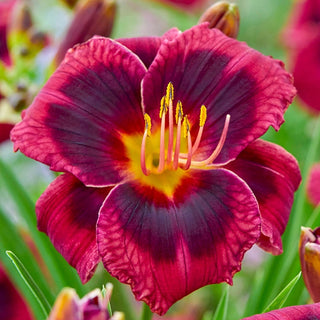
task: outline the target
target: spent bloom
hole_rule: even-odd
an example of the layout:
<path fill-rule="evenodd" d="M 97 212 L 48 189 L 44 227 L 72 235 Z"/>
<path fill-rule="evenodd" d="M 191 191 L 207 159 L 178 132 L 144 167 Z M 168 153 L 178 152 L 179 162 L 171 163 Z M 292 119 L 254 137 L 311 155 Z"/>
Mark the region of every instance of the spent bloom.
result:
<path fill-rule="evenodd" d="M 300 260 L 303 278 L 307 289 L 311 297 L 314 302 L 320 302 L 320 227 L 313 230 L 309 228 L 301 227 L 301 234 L 299 246 L 299 250 Z"/>
<path fill-rule="evenodd" d="M 54 180 L 37 202 L 36 209 L 39 229 L 48 234 L 55 247 L 78 272 L 83 282 L 90 278 L 100 260 L 108 271 L 121 281 L 130 285 L 137 299 L 145 301 L 155 313 L 164 314 L 173 303 L 200 287 L 212 283 L 226 282 L 232 284 L 232 276 L 240 270 L 244 253 L 256 243 L 268 252 L 279 255 L 282 251 L 281 236 L 285 229 L 293 200 L 293 194 L 300 182 L 300 173 L 296 160 L 280 146 L 258 139 L 272 125 L 277 131 L 283 122 L 283 115 L 295 94 L 291 76 L 284 70 L 282 62 L 269 58 L 204 23 L 182 32 L 174 28 L 161 37 L 150 37 L 113 40 L 101 37 L 96 37 L 69 50 L 64 60 L 39 93 L 30 107 L 23 112 L 23 121 L 16 125 L 11 136 L 15 148 L 30 157 L 49 165 L 52 170 L 64 173 Z"/>

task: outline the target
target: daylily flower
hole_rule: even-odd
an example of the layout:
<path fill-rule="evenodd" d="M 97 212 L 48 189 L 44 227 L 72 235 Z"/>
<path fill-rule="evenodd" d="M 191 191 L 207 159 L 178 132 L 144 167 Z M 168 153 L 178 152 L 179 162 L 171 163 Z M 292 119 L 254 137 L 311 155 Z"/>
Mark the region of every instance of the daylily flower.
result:
<path fill-rule="evenodd" d="M 26 303 L 9 278 L 4 268 L 0 262 L 0 319 L 11 320 L 32 320 L 33 318 L 28 307 Z"/>
<path fill-rule="evenodd" d="M 291 77 L 283 68 L 283 64 L 250 48 L 246 44 L 226 36 L 217 29 L 209 29 L 207 24 L 200 24 L 184 32 L 174 29 L 159 37 L 112 40 L 107 38 L 96 37 L 69 50 L 64 60 L 23 115 L 23 120 L 13 128 L 11 137 L 16 151 L 20 149 L 26 155 L 50 166 L 53 171 L 64 172 L 48 188 L 38 201 L 36 207 L 39 229 L 47 233 L 57 249 L 78 272 L 83 282 L 88 281 L 100 259 L 108 271 L 122 282 L 130 284 L 137 299 L 147 302 L 154 312 L 164 314 L 173 303 L 198 288 L 211 283 L 225 282 L 232 284 L 232 276 L 240 270 L 243 256 L 255 243 L 275 255 L 282 252 L 281 235 L 286 227 L 295 191 L 300 183 L 300 174 L 296 160 L 280 146 L 258 139 L 272 125 L 277 131 L 283 121 L 283 115 L 295 94 Z"/>
<path fill-rule="evenodd" d="M 314 302 L 320 302 L 320 268 L 319 270 L 320 262 L 320 227 L 313 230 L 309 228 L 302 227 L 300 240 L 299 247 L 300 260 L 303 278 L 307 289 L 311 297 Z"/>
<path fill-rule="evenodd" d="M 271 311 L 267 313 L 259 314 L 249 317 L 242 319 L 243 320 L 311 320 L 315 320 L 320 319 L 320 303 L 315 303 L 317 304 L 303 305 L 286 307 L 281 309 Z"/>
<path fill-rule="evenodd" d="M 48 320 L 124 320 L 124 316 L 121 312 L 116 312 L 111 316 L 107 308 L 110 299 L 112 287 L 107 285 L 107 289 L 106 294 L 103 298 L 101 290 L 97 289 L 92 291 L 86 295 L 80 300 L 74 289 L 68 288 L 64 288 L 60 293 L 57 298 L 52 310 L 51 311 Z"/>
<path fill-rule="evenodd" d="M 314 206 L 316 206 L 320 204 L 320 163 L 315 163 L 312 167 L 309 174 L 307 186 L 307 194 L 310 201 Z"/>
<path fill-rule="evenodd" d="M 297 2 L 294 8 L 289 24 L 286 28 L 284 34 L 284 39 L 288 47 L 289 59 L 294 80 L 295 87 L 297 88 L 297 95 L 305 107 L 312 113 L 318 114 L 320 111 L 320 99 L 318 93 L 320 89 L 320 61 L 319 57 L 320 39 L 320 0 L 303 0 Z"/>

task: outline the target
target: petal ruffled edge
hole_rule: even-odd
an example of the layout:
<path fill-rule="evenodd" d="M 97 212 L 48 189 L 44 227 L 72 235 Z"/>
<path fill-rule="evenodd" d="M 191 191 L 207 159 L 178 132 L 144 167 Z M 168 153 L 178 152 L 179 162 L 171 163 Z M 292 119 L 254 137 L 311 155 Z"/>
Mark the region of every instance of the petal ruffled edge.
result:
<path fill-rule="evenodd" d="M 174 104 L 180 100 L 191 125 L 191 135 L 196 138 L 199 127 L 199 117 L 201 104 L 207 107 L 207 118 L 199 148 L 195 156 L 200 160 L 207 158 L 212 152 L 219 141 L 227 114 L 231 116 L 229 128 L 224 147 L 215 161 L 216 164 L 222 164 L 234 159 L 246 146 L 266 132 L 269 126 L 273 126 L 277 131 L 284 120 L 283 115 L 297 92 L 293 86 L 292 76 L 284 70 L 284 66 L 281 61 L 272 59 L 249 47 L 244 43 L 228 37 L 216 29 L 209 29 L 207 23 L 203 23 L 183 32 L 171 41 L 162 43 L 155 58 L 143 80 L 142 91 L 144 109 L 154 121 L 152 125 L 155 129 L 161 124 L 158 116 L 161 98 L 165 95 L 167 84 L 171 82 L 174 88 Z"/>
<path fill-rule="evenodd" d="M 244 182 L 232 172 L 224 169 L 217 169 L 210 171 L 195 171 L 183 180 L 171 199 L 152 188 L 132 182 L 117 186 L 110 193 L 100 210 L 97 228 L 97 237 L 99 252 L 106 269 L 121 281 L 130 285 L 137 299 L 145 301 L 153 311 L 161 315 L 165 313 L 172 304 L 196 289 L 211 283 L 218 283 L 224 281 L 232 285 L 232 276 L 240 270 L 243 255 L 257 240 L 260 234 L 260 216 L 256 200 L 252 192 Z"/>
<path fill-rule="evenodd" d="M 72 266 L 76 269 L 83 283 L 87 282 L 91 278 L 100 259 L 98 252 L 96 240 L 96 226 L 99 210 L 106 197 L 112 188 L 90 188 L 85 186 L 71 174 L 63 174 L 54 180 L 38 200 L 36 204 L 36 211 L 39 230 L 46 233 L 55 247 L 67 261 Z"/>
<path fill-rule="evenodd" d="M 141 81 L 146 71 L 145 67 L 137 56 L 122 45 L 113 40 L 101 37 L 96 37 L 69 50 L 64 60 L 39 93 L 30 107 L 23 112 L 23 120 L 15 126 L 11 133 L 15 151 L 19 149 L 27 156 L 49 165 L 54 171 L 71 173 L 84 183 L 91 186 L 103 186 L 114 185 L 127 177 L 127 165 L 129 160 L 125 154 L 122 140 L 122 134 L 143 134 L 144 122 L 141 104 Z"/>
<path fill-rule="evenodd" d="M 252 143 L 233 161 L 229 163 L 226 167 L 244 179 L 257 198 L 261 215 L 262 225 L 261 235 L 257 244 L 263 249 L 274 254 L 282 254 L 282 244 L 281 237 L 288 222 L 293 202 L 294 193 L 297 189 L 301 181 L 301 176 L 297 160 L 283 148 L 275 144 L 261 140 L 257 140 Z"/>

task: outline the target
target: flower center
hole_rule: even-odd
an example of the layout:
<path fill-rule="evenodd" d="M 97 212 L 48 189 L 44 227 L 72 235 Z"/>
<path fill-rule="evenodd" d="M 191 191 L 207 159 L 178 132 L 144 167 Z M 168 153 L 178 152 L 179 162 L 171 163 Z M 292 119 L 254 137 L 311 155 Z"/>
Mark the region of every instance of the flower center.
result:
<path fill-rule="evenodd" d="M 140 159 L 141 169 L 144 175 L 148 176 L 151 173 L 156 174 L 160 174 L 165 170 L 176 170 L 180 168 L 187 171 L 190 167 L 201 167 L 209 165 L 215 160 L 221 151 L 226 139 L 228 129 L 230 121 L 229 113 L 226 117 L 224 125 L 218 144 L 209 157 L 201 161 L 197 161 L 192 159 L 200 144 L 207 116 L 207 112 L 206 108 L 203 104 L 200 109 L 199 124 L 198 134 L 193 145 L 190 130 L 190 124 L 188 120 L 188 116 L 183 114 L 183 110 L 181 101 L 176 102 L 175 125 L 174 124 L 173 110 L 174 90 L 172 83 L 170 81 L 167 87 L 166 95 L 161 98 L 159 117 L 161 121 L 160 132 L 160 142 L 159 153 L 156 155 L 152 154 L 152 160 L 153 166 L 148 168 L 146 165 L 146 140 L 151 137 L 151 118 L 146 112 L 144 115 L 145 125 L 145 129 L 141 144 Z M 187 153 L 181 153 L 181 139 L 186 139 Z M 166 130 L 168 130 L 168 136 L 167 149 L 165 138 Z M 168 114 L 168 129 L 166 129 L 166 118 Z"/>

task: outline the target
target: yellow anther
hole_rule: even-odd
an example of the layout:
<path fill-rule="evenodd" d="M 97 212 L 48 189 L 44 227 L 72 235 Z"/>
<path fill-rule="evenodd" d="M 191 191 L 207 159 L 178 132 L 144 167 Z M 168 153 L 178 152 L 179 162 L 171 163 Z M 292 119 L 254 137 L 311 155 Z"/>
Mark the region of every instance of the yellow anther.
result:
<path fill-rule="evenodd" d="M 176 123 L 178 123 L 178 119 L 181 118 L 182 120 L 183 116 L 183 113 L 182 104 L 180 100 L 177 103 L 176 109 L 175 120 L 176 118 Z"/>
<path fill-rule="evenodd" d="M 160 103 L 160 107 L 159 118 L 162 118 L 164 112 L 167 112 L 167 107 L 165 103 L 165 98 L 166 100 L 165 96 L 163 96 Z"/>
<path fill-rule="evenodd" d="M 145 129 L 147 132 L 147 136 L 150 137 L 151 135 L 151 120 L 150 116 L 146 113 L 144 115 L 145 125 Z"/>
<path fill-rule="evenodd" d="M 183 122 L 183 134 L 184 138 L 187 138 L 188 137 L 188 133 L 190 130 L 190 124 L 188 119 L 187 116 L 185 116 Z"/>
<path fill-rule="evenodd" d="M 200 115 L 199 126 L 202 127 L 203 127 L 206 121 L 207 117 L 207 110 L 205 106 L 203 105 L 201 106 Z"/>
<path fill-rule="evenodd" d="M 172 82 L 169 82 L 167 86 L 165 100 L 166 104 L 166 108 L 167 106 L 168 108 L 170 101 L 172 102 L 174 99 L 174 90 Z"/>

